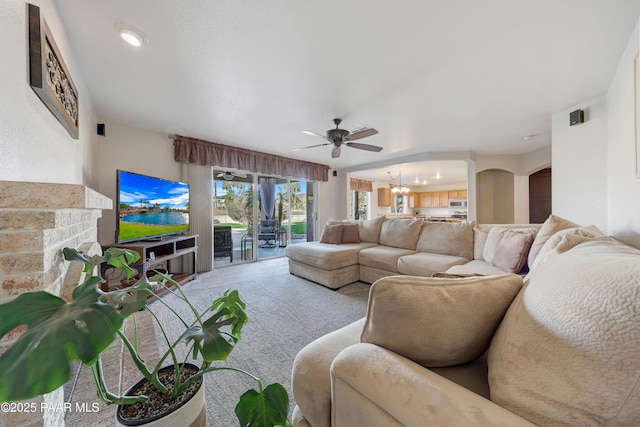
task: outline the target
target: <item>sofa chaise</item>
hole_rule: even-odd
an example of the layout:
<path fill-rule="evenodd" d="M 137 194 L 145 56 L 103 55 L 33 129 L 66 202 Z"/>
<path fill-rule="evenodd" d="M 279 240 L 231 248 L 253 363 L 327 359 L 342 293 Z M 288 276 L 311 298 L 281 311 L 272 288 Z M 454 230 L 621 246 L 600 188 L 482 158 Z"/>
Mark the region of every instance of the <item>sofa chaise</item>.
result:
<path fill-rule="evenodd" d="M 434 277 L 397 275 L 381 278 L 371 286 L 366 317 L 314 341 L 301 350 L 294 361 L 292 383 L 295 400 L 293 423 L 295 427 L 484 426 L 596 426 L 640 426 L 640 251 L 603 234 L 594 227 L 582 227 L 552 215 L 539 229 L 527 255 L 530 270 L 527 275 L 505 273 L 464 277 Z M 466 272 L 472 273 L 471 262 L 453 267 L 467 266 Z"/>

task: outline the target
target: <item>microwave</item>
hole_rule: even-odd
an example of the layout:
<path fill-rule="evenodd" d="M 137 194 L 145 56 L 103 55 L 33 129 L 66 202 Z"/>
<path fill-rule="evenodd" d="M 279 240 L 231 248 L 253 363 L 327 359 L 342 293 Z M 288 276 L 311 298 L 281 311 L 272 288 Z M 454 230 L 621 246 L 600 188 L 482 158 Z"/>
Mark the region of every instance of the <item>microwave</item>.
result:
<path fill-rule="evenodd" d="M 468 206 L 467 199 L 450 199 L 449 202 L 449 208 L 463 209 L 467 209 Z"/>

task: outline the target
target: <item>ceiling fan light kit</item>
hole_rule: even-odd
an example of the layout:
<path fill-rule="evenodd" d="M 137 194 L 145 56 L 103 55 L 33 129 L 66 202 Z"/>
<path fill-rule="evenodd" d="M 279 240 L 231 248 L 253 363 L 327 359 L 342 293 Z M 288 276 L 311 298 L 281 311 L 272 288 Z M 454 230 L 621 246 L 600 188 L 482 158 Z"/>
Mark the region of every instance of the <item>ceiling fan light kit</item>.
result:
<path fill-rule="evenodd" d="M 221 178 L 227 181 L 231 181 L 235 179 L 236 177 L 241 178 L 246 178 L 247 176 L 246 174 L 227 171 L 219 173 L 215 177 L 219 179 Z"/>
<path fill-rule="evenodd" d="M 353 148 L 376 152 L 380 152 L 383 148 L 375 145 L 351 142 L 352 141 L 368 137 L 379 133 L 376 129 L 368 127 L 362 127 L 357 129 L 352 132 L 338 128 L 342 121 L 339 117 L 334 119 L 335 129 L 328 129 L 324 136 L 315 132 L 307 130 L 301 130 L 304 134 L 324 139 L 330 142 L 299 148 L 293 151 L 329 145 L 334 145 L 331 154 L 332 158 L 338 158 L 341 153 L 341 146 L 344 145 Z"/>

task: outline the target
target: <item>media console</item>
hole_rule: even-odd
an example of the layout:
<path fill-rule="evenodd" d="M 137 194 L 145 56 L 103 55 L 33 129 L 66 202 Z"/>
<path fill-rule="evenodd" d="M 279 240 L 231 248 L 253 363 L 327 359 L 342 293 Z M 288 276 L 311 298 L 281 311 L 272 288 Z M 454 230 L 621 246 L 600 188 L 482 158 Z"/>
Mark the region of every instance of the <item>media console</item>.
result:
<path fill-rule="evenodd" d="M 139 241 L 127 243 L 111 244 L 102 246 L 103 251 L 111 247 L 123 248 L 138 252 L 141 258 L 131 266 L 143 274 L 157 266 L 162 265 L 166 265 L 167 272 L 172 275 L 172 279 L 181 284 L 188 282 L 196 277 L 197 247 L 197 235 L 189 236 L 167 237 L 161 240 L 153 241 Z M 181 257 L 183 262 L 179 262 Z"/>

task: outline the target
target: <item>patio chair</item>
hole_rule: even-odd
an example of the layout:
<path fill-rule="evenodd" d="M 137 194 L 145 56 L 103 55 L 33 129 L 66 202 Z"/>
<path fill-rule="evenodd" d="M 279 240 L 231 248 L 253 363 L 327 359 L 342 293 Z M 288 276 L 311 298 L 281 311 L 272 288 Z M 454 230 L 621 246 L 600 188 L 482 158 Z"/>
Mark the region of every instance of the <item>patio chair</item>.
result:
<path fill-rule="evenodd" d="M 259 221 L 258 237 L 258 241 L 264 241 L 263 247 L 267 247 L 271 248 L 277 246 L 278 246 L 278 221 L 274 219 L 264 219 Z"/>

